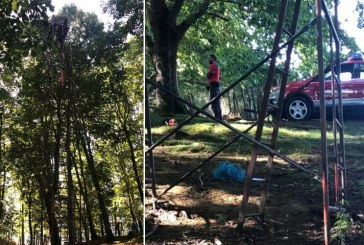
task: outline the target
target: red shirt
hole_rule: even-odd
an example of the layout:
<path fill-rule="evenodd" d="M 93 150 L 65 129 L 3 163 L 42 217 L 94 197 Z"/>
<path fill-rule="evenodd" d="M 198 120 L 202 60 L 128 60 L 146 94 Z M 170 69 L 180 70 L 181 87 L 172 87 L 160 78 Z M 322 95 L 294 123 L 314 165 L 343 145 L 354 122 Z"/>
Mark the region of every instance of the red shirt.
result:
<path fill-rule="evenodd" d="M 214 60 L 213 62 L 209 67 L 208 74 L 210 74 L 210 76 L 208 78 L 208 82 L 211 83 L 215 82 L 219 82 L 220 78 L 220 70 L 216 62 Z"/>

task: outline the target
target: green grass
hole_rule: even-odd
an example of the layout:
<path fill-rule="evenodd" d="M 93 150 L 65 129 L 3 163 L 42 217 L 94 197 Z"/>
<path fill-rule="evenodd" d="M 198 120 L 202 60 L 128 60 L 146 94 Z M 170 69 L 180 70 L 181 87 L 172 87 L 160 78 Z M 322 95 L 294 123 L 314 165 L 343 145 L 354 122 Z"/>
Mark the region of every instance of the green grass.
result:
<path fill-rule="evenodd" d="M 161 144 L 166 150 L 166 154 L 170 154 L 209 153 L 216 151 L 236 134 L 227 128 L 206 118 L 200 117 L 181 128 L 181 130 L 189 135 L 181 138 L 172 136 Z M 318 121 L 313 120 L 304 124 L 304 128 L 300 127 L 300 123 L 295 123 L 283 124 L 280 129 L 276 147 L 277 151 L 297 161 L 309 161 L 313 159 L 320 159 L 321 145 L 321 132 L 318 127 Z M 361 155 L 364 150 L 364 124 L 360 121 L 347 121 L 345 124 L 345 141 L 347 154 L 356 154 Z M 238 154 L 242 156 L 250 156 L 252 143 L 249 141 L 241 138 L 234 144 L 225 150 L 223 154 Z M 152 130 L 154 143 L 174 128 L 162 125 L 162 116 L 153 116 L 153 122 L 161 121 L 160 123 L 156 123 Z M 262 141 L 269 143 L 272 131 L 272 125 L 266 124 L 263 131 Z M 330 131 L 332 127 L 331 122 L 328 122 L 327 141 L 329 151 L 332 149 L 333 135 Z M 230 125 L 241 131 L 246 130 L 252 123 L 231 123 Z M 176 118 L 179 123 L 183 122 L 188 116 L 185 115 L 177 115 L 172 118 Z M 254 128 L 247 134 L 254 139 L 256 128 Z"/>

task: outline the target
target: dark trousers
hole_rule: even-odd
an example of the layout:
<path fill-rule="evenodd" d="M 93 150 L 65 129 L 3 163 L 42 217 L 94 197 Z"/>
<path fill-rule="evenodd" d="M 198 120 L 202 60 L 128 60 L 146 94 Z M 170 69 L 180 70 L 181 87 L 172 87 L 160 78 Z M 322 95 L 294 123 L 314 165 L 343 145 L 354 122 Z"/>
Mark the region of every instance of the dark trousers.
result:
<path fill-rule="evenodd" d="M 211 105 L 212 109 L 214 113 L 215 117 L 221 120 L 222 120 L 222 115 L 220 103 L 220 98 L 219 98 L 215 100 L 214 101 Z M 214 98 L 215 97 L 220 94 L 219 83 L 211 83 L 210 86 L 210 100 Z"/>

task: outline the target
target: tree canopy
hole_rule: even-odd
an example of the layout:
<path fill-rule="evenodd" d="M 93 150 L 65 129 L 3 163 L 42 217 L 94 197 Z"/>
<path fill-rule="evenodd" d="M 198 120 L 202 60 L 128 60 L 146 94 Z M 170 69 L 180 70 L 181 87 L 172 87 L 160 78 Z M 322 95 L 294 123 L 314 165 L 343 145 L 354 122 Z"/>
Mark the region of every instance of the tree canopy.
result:
<path fill-rule="evenodd" d="M 193 2 L 180 0 L 170 1 L 147 1 L 146 37 L 147 57 L 147 77 L 159 83 L 176 94 L 192 100 L 196 103 L 202 105 L 208 100 L 207 94 L 204 86 L 209 54 L 214 53 L 218 58 L 221 74 L 222 87 L 227 86 L 251 67 L 271 52 L 275 31 L 280 1 L 197 1 Z M 293 65 L 290 74 L 290 81 L 317 72 L 316 61 L 316 30 L 314 27 L 295 41 Z M 300 12 L 298 30 L 315 18 L 315 5 L 309 1 L 303 1 Z M 182 112 L 163 105 L 162 101 L 169 101 L 167 105 L 172 105 L 173 96 L 168 97 L 157 90 L 154 101 L 155 107 L 163 113 L 171 113 Z M 267 71 L 267 65 L 263 67 L 249 77 L 242 85 L 259 87 L 264 81 Z M 344 30 L 339 30 L 339 34 L 342 41 L 342 48 L 357 51 L 358 47 L 353 38 L 349 37 Z M 291 2 L 288 7 L 286 23 L 292 18 L 294 4 Z M 325 46 L 328 47 L 329 38 L 328 27 L 325 25 Z M 278 67 L 283 68 L 284 51 L 278 58 Z M 283 39 L 287 40 L 289 35 L 284 35 Z M 327 58 L 329 54 L 328 48 L 325 54 Z M 161 46 L 169 51 L 164 52 Z M 167 39 L 171 40 L 169 45 Z"/>
<path fill-rule="evenodd" d="M 84 12 L 73 5 L 64 6 L 58 15 L 68 19 L 71 23 L 64 44 L 52 35 L 52 20 L 47 14 L 47 9 L 52 7 L 49 1 L 5 1 L 0 12 L 1 35 L 0 42 L 0 81 L 2 86 L 0 95 L 0 238 L 10 240 L 19 238 L 22 244 L 42 244 L 46 240 L 53 244 L 85 242 L 102 238 L 111 241 L 131 233 L 137 235 L 143 233 L 143 190 L 142 182 L 143 160 L 142 156 L 143 92 L 143 43 L 141 29 L 143 6 L 132 1 L 123 1 L 123 5 L 132 6 L 126 13 L 117 0 L 106 2 L 104 8 L 114 16 L 114 26 L 107 31 L 96 15 Z"/>

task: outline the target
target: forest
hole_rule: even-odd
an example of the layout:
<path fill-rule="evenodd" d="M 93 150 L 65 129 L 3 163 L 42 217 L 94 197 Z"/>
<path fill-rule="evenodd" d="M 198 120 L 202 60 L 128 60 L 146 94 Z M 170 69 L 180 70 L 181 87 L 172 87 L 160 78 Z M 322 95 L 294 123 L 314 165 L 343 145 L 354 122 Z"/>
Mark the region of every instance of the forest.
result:
<path fill-rule="evenodd" d="M 127 241 L 136 239 L 136 244 L 142 241 L 143 227 L 143 90 L 143 0 L 126 1 L 110 0 L 104 2 L 103 10 L 112 16 L 112 26 L 106 27 L 95 14 L 85 12 L 73 5 L 65 5 L 54 18 L 47 13 L 55 8 L 50 0 L 3 0 L 0 6 L 0 244 L 75 244 L 108 241 Z M 54 22 L 58 17 L 63 21 L 61 32 Z"/>

